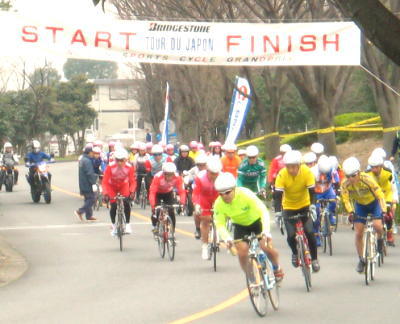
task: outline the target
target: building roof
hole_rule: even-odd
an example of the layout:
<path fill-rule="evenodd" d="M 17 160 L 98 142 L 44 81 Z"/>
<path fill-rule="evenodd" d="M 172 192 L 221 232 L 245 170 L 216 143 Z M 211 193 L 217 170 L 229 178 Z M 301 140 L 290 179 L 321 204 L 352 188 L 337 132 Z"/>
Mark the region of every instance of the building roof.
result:
<path fill-rule="evenodd" d="M 139 79 L 92 79 L 94 80 L 90 80 L 96 85 L 135 85 L 143 81 Z"/>

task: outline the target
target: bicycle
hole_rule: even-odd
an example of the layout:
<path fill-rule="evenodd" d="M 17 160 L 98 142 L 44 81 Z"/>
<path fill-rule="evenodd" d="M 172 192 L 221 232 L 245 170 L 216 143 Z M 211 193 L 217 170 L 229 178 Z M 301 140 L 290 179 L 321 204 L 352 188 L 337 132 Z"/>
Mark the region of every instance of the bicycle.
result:
<path fill-rule="evenodd" d="M 332 202 L 336 202 L 336 199 L 320 199 L 316 201 L 321 205 L 320 210 L 320 222 L 319 235 L 320 235 L 323 247 L 323 252 L 325 253 L 327 252 L 327 248 L 329 248 L 329 255 L 332 256 L 332 226 L 329 215 L 330 215 L 329 207 L 329 203 Z"/>
<path fill-rule="evenodd" d="M 208 246 L 209 260 L 213 259 L 213 264 L 214 272 L 218 271 L 217 270 L 217 264 L 216 262 L 217 258 L 217 254 L 219 251 L 219 240 L 216 228 L 216 226 L 212 217 L 211 219 L 209 232 L 208 239 Z"/>
<path fill-rule="evenodd" d="M 284 229 L 284 222 L 283 217 L 281 212 L 277 212 L 275 215 L 275 221 L 281 233 L 281 235 L 284 235 L 285 234 Z"/>
<path fill-rule="evenodd" d="M 169 208 L 176 208 L 180 206 L 175 204 L 171 205 L 162 204 L 161 206 L 156 206 L 155 210 L 156 214 L 158 213 L 157 231 L 154 235 L 156 240 L 158 244 L 158 248 L 161 258 L 164 258 L 166 249 L 169 256 L 170 261 L 173 261 L 175 256 L 175 248 L 176 244 L 175 239 L 175 229 L 171 218 L 168 212 Z"/>
<path fill-rule="evenodd" d="M 308 242 L 301 219 L 301 218 L 305 216 L 301 214 L 298 214 L 288 217 L 288 220 L 297 220 L 295 225 L 296 231 L 295 237 L 297 250 L 297 254 L 298 258 L 297 263 L 301 268 L 305 281 L 307 292 L 311 290 L 312 285 L 311 280 L 311 266 L 312 262 L 309 247 Z"/>
<path fill-rule="evenodd" d="M 259 241 L 262 237 L 262 235 L 256 235 L 252 232 L 251 235 L 238 240 L 234 240 L 234 242 L 245 242 L 249 244 L 248 260 L 249 266 L 248 270 L 246 273 L 246 282 L 249 294 L 250 300 L 256 312 L 260 317 L 264 317 L 267 312 L 267 294 L 273 308 L 276 311 L 279 307 L 279 287 L 274 274 L 272 263 L 262 249 L 260 248 Z"/>
<path fill-rule="evenodd" d="M 377 239 L 376 232 L 373 226 L 373 218 L 371 215 L 367 215 L 366 225 L 364 229 L 363 252 L 363 259 L 365 263 L 365 282 L 368 286 L 370 282 L 374 280 L 375 274 L 375 264 L 377 263 L 377 259 L 379 259 L 379 254 L 377 251 Z"/>
<path fill-rule="evenodd" d="M 102 192 L 102 188 L 100 184 L 97 181 L 96 186 L 96 198 L 94 204 L 93 209 L 99 211 L 100 208 L 103 204 L 104 197 Z"/>
<path fill-rule="evenodd" d="M 139 204 L 141 207 L 141 208 L 145 210 L 147 205 L 148 197 L 145 178 L 146 176 L 146 174 L 140 174 L 138 175 L 142 177 L 140 187 Z"/>
<path fill-rule="evenodd" d="M 118 193 L 116 197 L 113 199 L 115 199 L 117 203 L 116 222 L 115 224 L 117 232 L 117 236 L 119 240 L 120 250 L 122 253 L 123 247 L 123 236 L 126 235 L 125 229 L 126 227 L 126 221 L 124 211 L 124 201 L 126 198 Z"/>

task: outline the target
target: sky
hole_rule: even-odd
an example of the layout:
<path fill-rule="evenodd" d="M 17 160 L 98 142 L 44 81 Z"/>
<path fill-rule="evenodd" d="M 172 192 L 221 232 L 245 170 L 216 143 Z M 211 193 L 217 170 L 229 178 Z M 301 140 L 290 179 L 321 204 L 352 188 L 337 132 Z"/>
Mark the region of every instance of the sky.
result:
<path fill-rule="evenodd" d="M 12 6 L 11 11 L 16 11 L 22 15 L 32 17 L 59 17 L 63 19 L 70 17 L 75 20 L 104 20 L 117 19 L 110 13 L 103 13 L 100 3 L 97 7 L 94 7 L 92 0 L 11 0 Z M 26 63 L 28 72 L 33 71 L 36 67 L 43 66 L 45 61 L 51 62 L 52 66 L 62 73 L 62 67 L 66 60 L 66 57 L 53 56 L 55 57 L 47 56 L 40 59 L 36 58 L 34 59 L 30 58 Z M 14 61 L 10 60 L 0 63 L 0 69 L 3 71 L 10 71 L 10 69 L 14 69 L 16 65 L 20 65 L 22 60 L 20 57 Z M 129 73 L 125 66 L 120 65 L 119 70 L 120 74 L 120 78 L 128 77 Z M 8 81 L 8 88 L 14 88 L 18 86 L 14 81 Z M 0 83 L 6 77 L 0 78 Z"/>

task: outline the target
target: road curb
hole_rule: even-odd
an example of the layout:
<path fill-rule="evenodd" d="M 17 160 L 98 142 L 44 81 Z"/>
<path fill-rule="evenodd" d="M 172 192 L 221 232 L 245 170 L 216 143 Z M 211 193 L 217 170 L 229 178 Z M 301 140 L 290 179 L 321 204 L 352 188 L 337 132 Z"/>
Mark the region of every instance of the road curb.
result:
<path fill-rule="evenodd" d="M 28 268 L 28 263 L 25 257 L 13 248 L 0 236 L 0 288 L 7 285 L 12 282 L 18 279 L 25 273 Z"/>

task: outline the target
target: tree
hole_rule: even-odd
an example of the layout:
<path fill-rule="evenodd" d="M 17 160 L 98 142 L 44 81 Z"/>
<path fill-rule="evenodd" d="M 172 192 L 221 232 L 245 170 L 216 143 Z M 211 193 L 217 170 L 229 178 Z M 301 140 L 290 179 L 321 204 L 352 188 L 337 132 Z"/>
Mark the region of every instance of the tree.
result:
<path fill-rule="evenodd" d="M 391 12 L 387 7 L 378 0 L 333 0 L 341 10 L 346 18 L 353 19 L 368 39 L 388 57 L 399 66 L 400 64 L 400 42 L 396 41 L 400 32 L 400 21 L 394 14 L 395 11 Z"/>
<path fill-rule="evenodd" d="M 97 115 L 96 111 L 89 106 L 88 104 L 91 100 L 95 90 L 94 84 L 88 82 L 87 78 L 83 75 L 79 75 L 73 77 L 70 81 L 61 83 L 57 90 L 57 100 L 59 104 L 53 112 L 53 128 L 55 131 L 57 122 L 63 122 L 59 126 L 63 125 L 65 128 L 58 131 L 56 135 L 60 136 L 66 134 L 70 135 L 74 142 L 76 152 L 82 152 L 84 145 L 85 130 L 93 124 L 93 122 Z"/>
<path fill-rule="evenodd" d="M 63 69 L 66 79 L 71 80 L 75 76 L 80 74 L 84 74 L 88 79 L 116 79 L 118 75 L 118 66 L 116 62 L 106 61 L 98 61 L 87 59 L 68 59 L 66 63 L 64 64 Z"/>
<path fill-rule="evenodd" d="M 1 0 L 0 3 L 0 10 L 7 10 L 11 9 L 12 5 L 11 5 L 10 1 L 6 0 Z"/>

